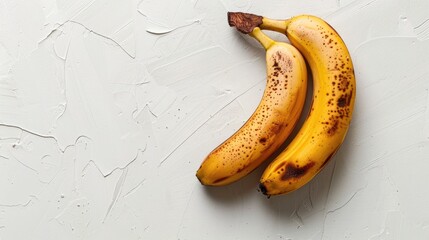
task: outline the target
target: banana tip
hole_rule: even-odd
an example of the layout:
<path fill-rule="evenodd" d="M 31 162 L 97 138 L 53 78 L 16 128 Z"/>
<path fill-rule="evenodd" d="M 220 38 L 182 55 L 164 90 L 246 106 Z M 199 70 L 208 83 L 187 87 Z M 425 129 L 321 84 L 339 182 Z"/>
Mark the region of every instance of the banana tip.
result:
<path fill-rule="evenodd" d="M 203 177 L 202 177 L 200 172 L 198 171 L 197 170 L 196 177 L 201 184 L 202 185 L 206 185 L 203 179 Z"/>
<path fill-rule="evenodd" d="M 267 193 L 267 189 L 263 183 L 260 183 L 259 186 L 259 188 L 262 194 L 266 195 L 269 199 L 270 197 L 271 196 Z"/>

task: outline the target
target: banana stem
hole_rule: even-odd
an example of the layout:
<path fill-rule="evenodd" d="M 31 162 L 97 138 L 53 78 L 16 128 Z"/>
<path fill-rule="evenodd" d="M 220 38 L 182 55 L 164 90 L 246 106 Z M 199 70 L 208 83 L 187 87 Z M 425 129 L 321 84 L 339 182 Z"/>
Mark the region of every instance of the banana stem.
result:
<path fill-rule="evenodd" d="M 276 20 L 263 17 L 262 22 L 262 23 L 259 27 L 262 29 L 270 30 L 283 33 L 286 33 L 290 20 Z"/>
<path fill-rule="evenodd" d="M 260 42 L 263 47 L 267 50 L 274 44 L 275 44 L 275 41 L 267 36 L 267 35 L 263 33 L 259 27 L 255 27 L 249 35 L 251 36 Z"/>

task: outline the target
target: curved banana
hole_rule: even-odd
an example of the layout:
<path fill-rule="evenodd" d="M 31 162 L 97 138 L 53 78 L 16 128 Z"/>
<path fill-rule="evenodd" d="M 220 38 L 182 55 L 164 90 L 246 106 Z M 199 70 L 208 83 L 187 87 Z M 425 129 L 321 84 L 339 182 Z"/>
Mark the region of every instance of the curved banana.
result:
<path fill-rule="evenodd" d="M 313 100 L 309 114 L 298 134 L 281 154 L 274 159 L 264 172 L 260 180 L 260 188 L 263 193 L 268 196 L 287 193 L 299 188 L 308 182 L 320 171 L 339 148 L 345 137 L 350 124 L 356 95 L 355 91 L 356 85 L 352 60 L 345 44 L 337 32 L 325 21 L 315 16 L 301 15 L 285 20 L 274 20 L 255 15 L 239 13 L 230 13 L 240 15 L 248 20 L 246 29 L 251 29 L 251 25 L 263 29 L 272 30 L 286 34 L 292 45 L 299 49 L 309 64 L 313 77 Z"/>
<path fill-rule="evenodd" d="M 256 110 L 245 124 L 233 135 L 210 153 L 205 159 L 197 172 L 196 176 L 203 185 L 218 186 L 226 185 L 236 181 L 247 175 L 257 167 L 271 155 L 285 140 L 289 136 L 297 122 L 301 114 L 306 97 L 307 83 L 307 72 L 305 62 L 299 51 L 289 44 L 274 41 L 267 36 L 258 28 L 254 28 L 250 35 L 259 41 L 266 50 L 267 76 L 267 81 L 265 90 L 261 100 Z"/>

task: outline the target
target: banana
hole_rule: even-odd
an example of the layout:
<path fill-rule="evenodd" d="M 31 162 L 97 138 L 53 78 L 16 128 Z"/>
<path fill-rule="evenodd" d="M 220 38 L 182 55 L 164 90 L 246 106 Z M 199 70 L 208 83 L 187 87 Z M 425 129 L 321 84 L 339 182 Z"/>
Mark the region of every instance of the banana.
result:
<path fill-rule="evenodd" d="M 346 136 L 352 117 L 356 93 L 356 85 L 353 65 L 351 57 L 345 44 L 337 32 L 327 23 L 318 17 L 307 15 L 301 15 L 285 20 L 275 20 L 251 14 L 239 13 L 229 13 L 230 18 L 239 18 L 246 22 L 240 31 L 247 33 L 255 28 L 277 31 L 286 35 L 293 46 L 299 50 L 307 61 L 313 76 L 313 92 L 311 108 L 307 117 L 298 133 L 289 145 L 270 164 L 265 170 L 260 180 L 260 189 L 262 193 L 269 196 L 287 193 L 295 190 L 303 186 L 319 173 L 340 147 Z"/>
<path fill-rule="evenodd" d="M 196 176 L 203 185 L 216 186 L 221 186 L 229 184 L 238 180 L 247 175 L 268 158 L 273 152 L 279 148 L 290 134 L 299 119 L 305 102 L 307 87 L 307 71 L 305 61 L 302 56 L 296 48 L 289 44 L 273 41 L 258 28 L 254 28 L 249 34 L 260 42 L 266 51 L 266 62 L 267 80 L 265 89 L 261 100 L 257 108 L 251 116 L 242 127 L 223 143 L 212 151 L 204 160 L 197 172 Z"/>

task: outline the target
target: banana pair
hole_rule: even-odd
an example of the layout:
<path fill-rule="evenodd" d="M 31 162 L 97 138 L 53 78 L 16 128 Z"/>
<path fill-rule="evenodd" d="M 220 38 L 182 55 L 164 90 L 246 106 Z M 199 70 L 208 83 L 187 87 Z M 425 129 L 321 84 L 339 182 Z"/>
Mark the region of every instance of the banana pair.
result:
<path fill-rule="evenodd" d="M 308 15 L 301 15 L 285 20 L 274 20 L 252 14 L 238 13 L 228 13 L 229 24 L 244 34 L 248 34 L 260 42 L 266 51 L 267 75 L 267 84 L 260 103 L 248 121 L 233 135 L 210 153 L 197 171 L 197 177 L 203 185 L 222 186 L 236 181 L 247 175 L 273 154 L 285 141 L 292 131 L 301 115 L 306 96 L 307 78 L 306 60 L 313 76 L 313 95 L 309 113 L 300 130 L 288 146 L 277 156 L 264 172 L 260 180 L 260 188 L 262 193 L 269 196 L 287 193 L 302 187 L 321 171 L 343 142 L 351 122 L 355 98 L 356 85 L 352 61 L 346 45 L 336 31 L 322 19 Z M 291 44 L 276 42 L 263 33 L 261 29 L 277 31 L 286 35 Z"/>

